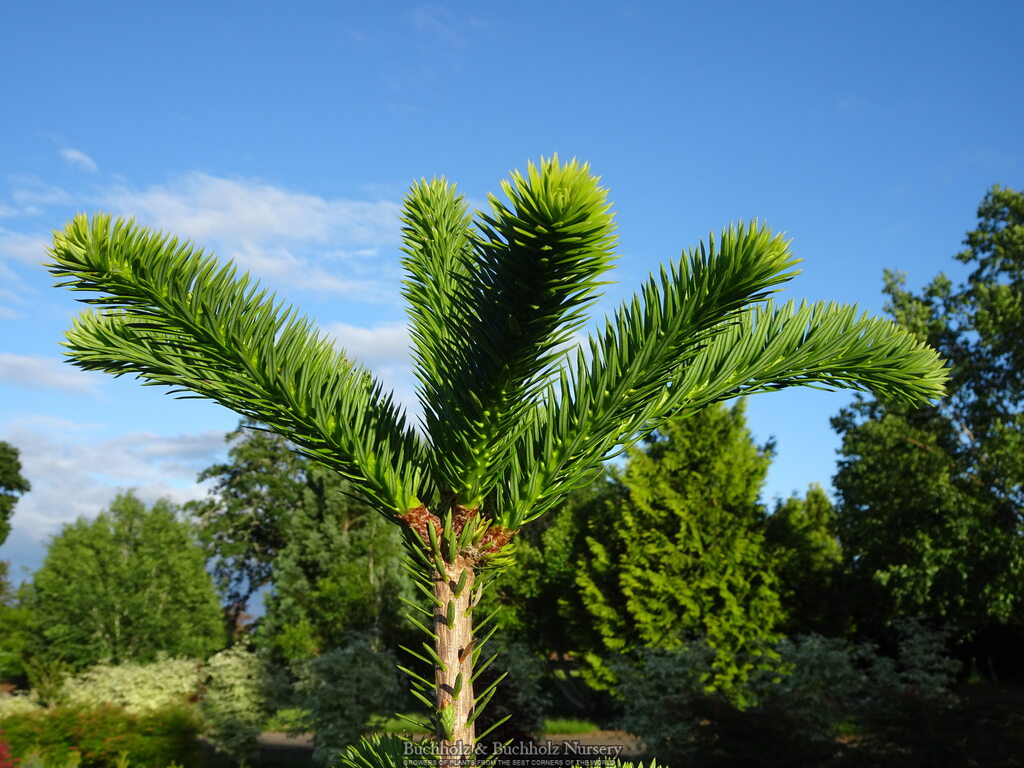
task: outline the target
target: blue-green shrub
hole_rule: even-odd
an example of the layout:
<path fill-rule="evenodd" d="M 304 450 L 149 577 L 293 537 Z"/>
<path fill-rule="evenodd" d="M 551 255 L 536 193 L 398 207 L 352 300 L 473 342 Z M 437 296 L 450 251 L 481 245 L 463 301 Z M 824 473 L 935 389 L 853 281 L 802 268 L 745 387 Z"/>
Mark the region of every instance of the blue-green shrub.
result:
<path fill-rule="evenodd" d="M 310 714 L 310 722 L 315 731 L 314 758 L 320 765 L 330 765 L 346 747 L 357 743 L 366 729 L 369 718 L 376 714 L 391 714 L 401 700 L 404 682 L 396 667 L 397 660 L 391 652 L 379 646 L 371 635 L 357 634 L 348 637 L 342 646 L 328 651 L 311 660 L 297 665 L 298 680 L 296 684 L 297 700 Z"/>

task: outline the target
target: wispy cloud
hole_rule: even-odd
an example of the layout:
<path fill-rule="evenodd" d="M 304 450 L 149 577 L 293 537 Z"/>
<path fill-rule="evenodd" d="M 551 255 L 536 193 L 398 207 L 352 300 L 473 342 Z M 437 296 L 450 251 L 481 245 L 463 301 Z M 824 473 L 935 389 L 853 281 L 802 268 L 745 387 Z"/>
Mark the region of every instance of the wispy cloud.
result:
<path fill-rule="evenodd" d="M 867 105 L 867 101 L 862 97 L 855 95 L 848 95 L 837 99 L 835 103 L 835 107 L 840 113 L 847 114 L 855 113 L 860 111 Z"/>
<path fill-rule="evenodd" d="M 383 365 L 392 366 L 408 364 L 409 345 L 410 341 L 407 325 L 401 323 L 385 324 L 367 328 L 336 322 L 323 327 L 324 332 L 335 339 L 338 345 L 357 362 L 364 363 L 371 367 Z"/>
<path fill-rule="evenodd" d="M 93 173 L 98 172 L 98 167 L 94 160 L 82 151 L 69 147 L 59 149 L 59 153 L 63 160 L 70 166 Z"/>
<path fill-rule="evenodd" d="M 45 238 L 18 233 L 0 228 L 0 319 L 9 319 L 21 316 L 20 312 L 14 308 L 15 305 L 23 308 L 29 305 L 33 292 L 26 284 L 19 273 L 27 266 L 36 266 L 44 260 L 46 247 L 49 243 Z"/>
<path fill-rule="evenodd" d="M 344 295 L 365 300 L 382 300 L 380 275 L 388 273 L 378 258 L 372 268 L 346 261 L 344 256 L 353 254 L 379 256 L 381 249 L 397 245 L 399 232 L 399 205 L 390 200 L 366 201 L 327 198 L 289 190 L 256 180 L 223 178 L 197 172 L 175 178 L 170 182 L 141 189 L 119 186 L 104 193 L 101 203 L 110 209 L 136 217 L 141 222 L 215 248 L 221 256 L 236 260 L 241 266 L 282 285 Z M 320 263 L 327 260 L 346 262 L 329 270 Z"/>
<path fill-rule="evenodd" d="M 6 353 L 0 353 L 0 382 L 10 385 L 34 390 L 43 389 L 54 389 L 93 396 L 99 394 L 99 377 L 71 366 L 55 358 L 29 356 Z"/>
<path fill-rule="evenodd" d="M 59 531 L 61 525 L 82 517 L 92 518 L 108 504 L 118 490 L 134 488 L 148 503 L 164 496 L 178 503 L 202 497 L 206 491 L 194 481 L 200 471 L 219 459 L 225 453 L 224 433 L 212 430 L 200 433 L 164 436 L 146 432 L 136 432 L 108 439 L 97 439 L 94 424 L 81 424 L 42 417 L 25 417 L 6 427 L 0 438 L 19 448 L 23 472 L 33 488 L 18 501 L 12 523 L 14 532 L 21 540 L 40 541 Z"/>
<path fill-rule="evenodd" d="M 385 390 L 393 393 L 396 401 L 414 418 L 420 411 L 415 392 L 415 385 L 410 362 L 410 338 L 408 328 L 404 323 L 389 323 L 366 328 L 339 322 L 325 325 L 322 329 L 329 337 L 333 337 L 337 344 L 356 362 L 364 365 L 373 371 Z"/>
<path fill-rule="evenodd" d="M 429 5 L 419 7 L 410 14 L 410 19 L 415 27 L 436 37 L 443 43 L 456 48 L 463 48 L 466 44 L 466 40 L 457 27 L 457 21 L 450 10 L 440 6 Z"/>
<path fill-rule="evenodd" d="M 7 262 L 19 263 L 25 265 L 38 265 L 44 261 L 49 240 L 40 236 L 32 236 L 0 228 L 0 264 Z"/>
<path fill-rule="evenodd" d="M 44 207 L 59 204 L 65 204 L 71 201 L 70 195 L 62 188 L 42 181 L 32 176 L 17 176 L 10 179 L 12 189 L 11 198 L 17 205 L 19 214 L 32 214 L 40 212 Z"/>

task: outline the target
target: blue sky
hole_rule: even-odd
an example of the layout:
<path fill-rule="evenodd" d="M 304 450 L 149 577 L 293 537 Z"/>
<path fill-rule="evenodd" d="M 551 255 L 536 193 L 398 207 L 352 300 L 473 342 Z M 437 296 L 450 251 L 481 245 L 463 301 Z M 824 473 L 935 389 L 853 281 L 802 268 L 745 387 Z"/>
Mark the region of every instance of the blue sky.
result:
<path fill-rule="evenodd" d="M 213 404 L 173 401 L 155 389 L 84 373 L 60 363 L 59 339 L 77 307 L 39 265 L 50 233 L 77 211 L 110 210 L 186 236 L 236 260 L 305 311 L 412 403 L 399 284 L 397 213 L 403 192 L 415 178 L 445 175 L 479 205 L 509 171 L 552 152 L 589 161 L 611 192 L 620 229 L 620 263 L 599 315 L 632 293 L 651 269 L 729 222 L 756 217 L 789 234 L 805 271 L 786 288 L 785 297 L 841 300 L 880 312 L 882 269 L 903 269 L 917 287 L 941 269 L 959 275 L 951 260 L 990 185 L 1024 186 L 1021 38 L 1024 6 L 1018 2 L 605 3 L 601 2 L 436 3 L 242 2 L 111 3 L 99 1 L 6 4 L 0 38 L 0 438 L 18 446 L 33 491 L 21 500 L 1 556 L 21 568 L 38 566 L 46 538 L 78 515 L 94 515 L 120 487 L 182 501 L 202 494 L 194 475 L 217 457 L 237 417 Z M 838 442 L 827 421 L 851 396 L 798 390 L 751 399 L 748 418 L 759 441 L 775 436 L 778 453 L 764 495 L 767 501 L 831 479 Z"/>

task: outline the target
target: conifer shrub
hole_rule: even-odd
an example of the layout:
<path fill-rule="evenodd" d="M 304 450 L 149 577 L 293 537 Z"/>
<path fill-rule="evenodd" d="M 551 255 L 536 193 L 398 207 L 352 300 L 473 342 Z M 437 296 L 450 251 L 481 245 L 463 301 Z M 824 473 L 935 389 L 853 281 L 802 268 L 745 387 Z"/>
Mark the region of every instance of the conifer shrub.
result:
<path fill-rule="evenodd" d="M 895 656 L 882 655 L 874 645 L 812 635 L 788 638 L 775 645 L 775 655 L 752 674 L 743 691 L 720 691 L 708 685 L 714 654 L 704 643 L 694 643 L 679 652 L 644 650 L 619 668 L 623 706 L 622 726 L 642 739 L 648 750 L 667 762 L 697 767 L 755 764 L 766 768 L 824 764 L 845 750 L 847 744 L 856 744 L 857 759 L 879 760 L 884 755 L 906 753 L 907 738 L 956 702 L 950 691 L 957 665 L 944 654 L 943 636 L 917 622 L 907 621 L 898 627 L 900 638 Z"/>
<path fill-rule="evenodd" d="M 321 765 L 331 765 L 346 747 L 357 743 L 367 729 L 370 716 L 377 714 L 389 714 L 399 708 L 403 691 L 402 679 L 397 669 L 397 660 L 388 649 L 380 647 L 371 634 L 354 634 L 345 639 L 342 645 L 296 666 L 298 677 L 296 688 L 299 699 L 308 711 L 310 724 L 314 732 L 314 760 Z"/>
<path fill-rule="evenodd" d="M 240 763 L 254 759 L 258 752 L 258 738 L 267 715 L 267 701 L 262 662 L 255 653 L 243 646 L 236 645 L 211 657 L 208 662 L 206 686 L 200 704 L 200 709 L 204 722 L 204 736 L 218 751 L 228 755 Z"/>

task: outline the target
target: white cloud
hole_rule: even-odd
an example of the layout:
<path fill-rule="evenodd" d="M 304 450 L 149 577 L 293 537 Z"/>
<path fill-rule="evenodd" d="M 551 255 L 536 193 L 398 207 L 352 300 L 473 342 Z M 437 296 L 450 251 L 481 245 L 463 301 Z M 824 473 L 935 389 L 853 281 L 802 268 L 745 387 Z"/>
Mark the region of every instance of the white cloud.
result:
<path fill-rule="evenodd" d="M 369 328 L 365 328 L 339 322 L 326 325 L 324 332 L 334 338 L 337 344 L 354 360 L 372 367 L 383 365 L 408 365 L 408 360 L 410 340 L 407 326 L 401 323 L 385 324 Z"/>
<path fill-rule="evenodd" d="M 42 389 L 56 389 L 88 395 L 97 395 L 99 391 L 99 377 L 74 367 L 58 359 L 4 353 L 0 353 L 0 382 L 14 386 L 35 390 Z"/>
<path fill-rule="evenodd" d="M 67 147 L 59 150 L 59 154 L 66 163 L 76 168 L 94 173 L 98 171 L 98 167 L 94 160 L 83 152 L 75 148 Z"/>
<path fill-rule="evenodd" d="M 46 249 L 50 243 L 49 239 L 39 236 L 31 236 L 0 228 L 0 264 L 7 262 L 15 262 L 26 265 L 37 265 L 43 262 L 46 256 Z"/>
<path fill-rule="evenodd" d="M 12 539 L 38 542 L 59 531 L 61 526 L 80 517 L 91 518 L 107 506 L 118 490 L 134 489 L 149 504 L 162 496 L 179 503 L 205 496 L 206 489 L 195 482 L 198 472 L 222 458 L 225 447 L 223 432 L 211 430 L 197 434 L 162 436 L 147 432 L 137 432 L 99 440 L 94 433 L 98 425 L 73 423 L 47 417 L 26 417 L 8 426 L 0 438 L 19 449 L 23 475 L 30 481 L 33 488 L 18 501 L 12 523 Z"/>
<path fill-rule="evenodd" d="M 71 202 L 71 196 L 63 189 L 57 186 L 49 184 L 30 176 L 24 177 L 13 177 L 11 180 L 14 187 L 11 196 L 15 203 L 22 207 L 20 213 L 30 214 L 40 212 L 40 206 L 46 206 Z"/>
<path fill-rule="evenodd" d="M 411 370 L 409 329 L 404 323 L 383 324 L 368 328 L 337 322 L 325 326 L 321 329 L 356 362 L 364 365 L 372 371 L 386 392 L 392 392 L 395 400 L 415 422 L 421 410 L 415 393 L 415 380 Z"/>
<path fill-rule="evenodd" d="M 327 198 L 296 192 L 251 179 L 227 179 L 196 172 L 175 178 L 171 182 L 138 190 L 123 186 L 108 191 L 100 200 L 105 206 L 131 216 L 144 223 L 213 248 L 222 256 L 236 260 L 242 267 L 279 284 L 373 300 L 381 300 L 382 274 L 388 272 L 378 256 L 380 249 L 397 245 L 399 233 L 399 204 L 388 200 L 366 201 Z M 343 258 L 349 253 L 377 256 L 372 266 Z M 327 270 L 319 263 L 329 259 L 335 269 Z"/>

